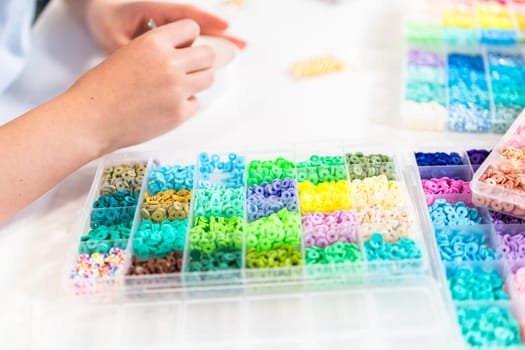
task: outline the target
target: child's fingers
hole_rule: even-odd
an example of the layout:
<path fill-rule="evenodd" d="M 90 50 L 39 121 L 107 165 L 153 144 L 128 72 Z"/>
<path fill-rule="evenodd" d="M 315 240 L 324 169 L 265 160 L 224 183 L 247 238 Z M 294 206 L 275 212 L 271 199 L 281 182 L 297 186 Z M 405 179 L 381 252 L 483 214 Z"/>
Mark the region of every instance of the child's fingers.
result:
<path fill-rule="evenodd" d="M 200 107 L 200 103 L 196 97 L 194 96 L 190 96 L 186 101 L 182 107 L 181 116 L 182 121 L 186 121 L 198 111 Z"/>
<path fill-rule="evenodd" d="M 228 27 L 228 23 L 224 20 L 219 17 L 207 12 L 200 9 L 191 5 L 181 5 L 172 4 L 173 8 L 173 13 L 175 16 L 179 10 L 182 15 L 174 18 L 190 18 L 195 20 L 201 26 L 202 30 L 226 30 Z M 166 14 L 169 18 L 170 12 L 167 10 Z"/>
<path fill-rule="evenodd" d="M 200 45 L 202 46 L 189 47 L 177 50 L 177 57 L 181 57 L 181 61 L 184 66 L 184 71 L 188 74 L 199 71 L 208 69 L 212 67 L 215 61 L 215 53 L 213 49 L 209 46 L 205 45 Z"/>
<path fill-rule="evenodd" d="M 214 73 L 212 69 L 205 70 L 193 73 L 188 76 L 190 80 L 188 89 L 191 95 L 194 95 L 208 88 L 213 84 L 214 78 Z"/>
<path fill-rule="evenodd" d="M 151 31 L 149 35 L 153 35 L 157 36 L 160 40 L 164 40 L 168 42 L 175 48 L 183 48 L 188 46 L 192 44 L 199 34 L 200 30 L 199 25 L 195 21 L 188 19 L 183 19 L 178 21 L 166 24 L 155 29 Z"/>
<path fill-rule="evenodd" d="M 247 43 L 247 42 L 241 39 L 227 34 L 221 31 L 204 31 L 203 29 L 202 34 L 223 38 L 231 42 L 235 45 L 240 49 L 244 49 L 246 47 Z"/>

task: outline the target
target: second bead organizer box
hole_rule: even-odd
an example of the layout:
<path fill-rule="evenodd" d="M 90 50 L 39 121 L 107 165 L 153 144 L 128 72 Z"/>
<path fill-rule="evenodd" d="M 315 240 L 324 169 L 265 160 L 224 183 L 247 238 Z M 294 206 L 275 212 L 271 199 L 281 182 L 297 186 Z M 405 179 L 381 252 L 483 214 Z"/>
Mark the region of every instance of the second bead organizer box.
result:
<path fill-rule="evenodd" d="M 523 336 L 525 329 L 525 278 L 525 251 L 523 247 L 525 243 L 525 220 L 477 206 L 476 194 L 471 193 L 470 183 L 474 184 L 473 174 L 476 170 L 483 173 L 486 165 L 498 152 L 496 147 L 489 155 L 489 150 L 475 149 L 467 151 L 457 150 L 447 150 L 448 154 L 456 154 L 455 158 L 440 157 L 439 162 L 433 162 L 428 152 L 417 152 L 415 156 L 417 160 L 420 180 L 427 202 L 429 214 L 427 218 L 433 228 L 435 242 L 442 264 L 441 269 L 444 273 L 447 289 L 446 298 L 451 300 L 454 306 L 458 327 L 466 344 L 471 347 L 482 348 L 523 348 Z"/>
<path fill-rule="evenodd" d="M 474 194 L 473 198 L 476 205 L 525 219 L 525 114 L 522 113 L 498 144 L 485 163 L 477 171 L 472 182 L 472 187 Z"/>
<path fill-rule="evenodd" d="M 420 46 L 414 45 L 407 48 L 404 79 L 404 86 L 401 107 L 401 116 L 403 124 L 410 128 L 432 130 L 448 130 L 458 132 L 484 132 L 505 133 L 525 106 L 525 61 L 522 47 L 507 48 L 503 47 L 481 47 L 468 49 L 451 46 Z"/>
<path fill-rule="evenodd" d="M 270 152 L 222 153 L 201 153 L 194 162 L 152 155 L 118 155 L 102 160 L 90 193 L 67 273 L 67 284 L 76 294 L 140 294 L 149 291 L 165 291 L 174 293 L 201 292 L 208 290 L 227 292 L 268 286 L 313 287 L 361 284 L 373 279 L 401 279 L 430 273 L 428 255 L 415 203 L 409 193 L 396 155 L 337 146 L 318 150 L 294 148 Z"/>

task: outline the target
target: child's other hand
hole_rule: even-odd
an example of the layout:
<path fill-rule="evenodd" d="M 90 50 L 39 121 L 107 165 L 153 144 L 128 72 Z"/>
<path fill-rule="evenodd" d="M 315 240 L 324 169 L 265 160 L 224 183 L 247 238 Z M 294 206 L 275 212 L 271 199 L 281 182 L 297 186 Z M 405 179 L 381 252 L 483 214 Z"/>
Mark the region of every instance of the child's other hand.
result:
<path fill-rule="evenodd" d="M 201 33 L 224 38 L 236 44 L 239 48 L 243 48 L 246 44 L 243 40 L 227 35 L 228 23 L 216 16 L 190 5 L 144 1 L 132 2 L 120 0 L 90 0 L 87 11 L 87 23 L 94 37 L 102 48 L 109 53 L 126 44 L 136 37 L 148 30 L 147 23 L 150 18 L 159 26 L 182 19 L 191 19 L 198 23 Z"/>
<path fill-rule="evenodd" d="M 213 80 L 213 72 L 211 68 L 215 59 L 214 50 L 208 46 L 189 47 L 199 34 L 199 26 L 195 21 L 186 19 L 168 24 L 148 32 L 116 51 L 100 64 L 88 72 L 73 85 L 65 94 L 76 108 L 86 112 L 70 118 L 84 118 L 80 121 L 82 137 L 97 146 L 97 153 L 102 154 L 127 146 L 140 143 L 167 132 L 187 120 L 200 106 L 194 95 L 210 86 Z"/>

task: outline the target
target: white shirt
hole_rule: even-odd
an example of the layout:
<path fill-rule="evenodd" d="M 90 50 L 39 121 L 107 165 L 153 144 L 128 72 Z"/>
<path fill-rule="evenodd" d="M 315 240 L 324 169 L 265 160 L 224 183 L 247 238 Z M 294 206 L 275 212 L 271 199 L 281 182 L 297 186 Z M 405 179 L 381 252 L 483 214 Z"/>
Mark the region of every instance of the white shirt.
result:
<path fill-rule="evenodd" d="M 35 0 L 0 0 L 0 95 L 14 81 L 23 69 L 30 47 L 30 32 L 35 10 Z"/>

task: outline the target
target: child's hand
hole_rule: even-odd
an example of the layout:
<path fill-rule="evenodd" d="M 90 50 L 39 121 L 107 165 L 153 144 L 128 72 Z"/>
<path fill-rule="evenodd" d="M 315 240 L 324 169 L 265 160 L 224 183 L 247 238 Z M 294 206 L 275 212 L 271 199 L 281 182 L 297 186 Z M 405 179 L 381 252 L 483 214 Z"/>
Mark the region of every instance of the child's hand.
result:
<path fill-rule="evenodd" d="M 241 48 L 247 44 L 240 39 L 229 36 L 225 32 L 228 27 L 228 23 L 216 16 L 189 5 L 145 1 L 133 2 L 118 0 L 90 0 L 87 11 L 87 23 L 93 35 L 101 47 L 109 53 L 128 43 L 134 38 L 148 30 L 147 22 L 151 17 L 159 26 L 182 19 L 192 19 L 199 24 L 201 33 L 226 38 Z"/>
<path fill-rule="evenodd" d="M 118 50 L 76 82 L 66 94 L 68 98 L 85 116 L 78 124 L 82 126 L 83 138 L 99 145 L 98 153 L 103 154 L 119 148 L 142 142 L 169 131 L 185 121 L 198 109 L 199 105 L 194 95 L 212 84 L 213 78 L 212 66 L 215 58 L 213 49 L 207 46 L 189 47 L 199 34 L 199 25 L 191 20 L 180 20 L 149 31 Z"/>

